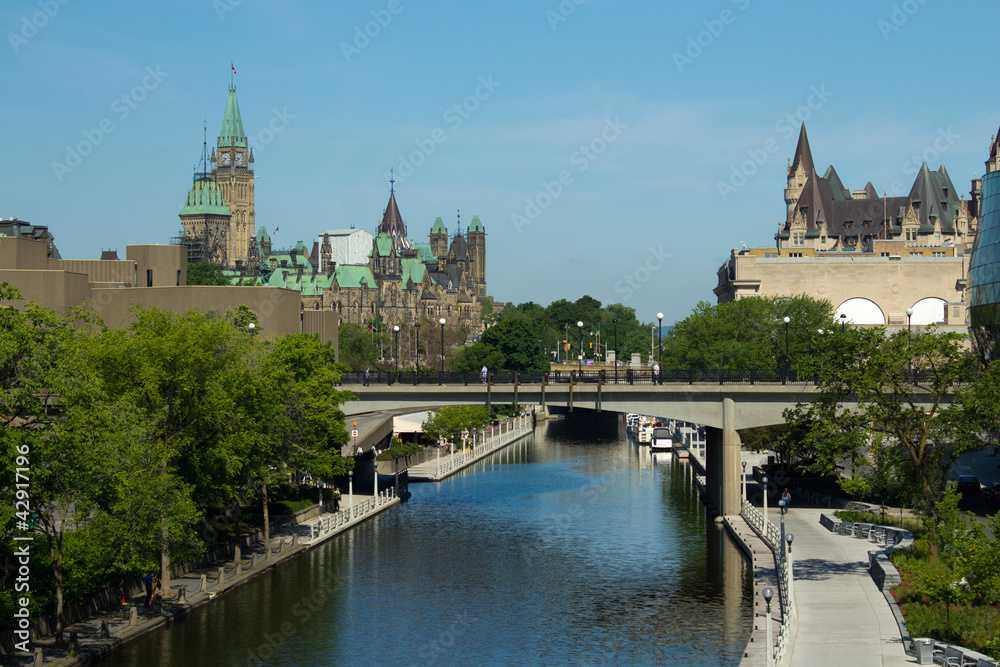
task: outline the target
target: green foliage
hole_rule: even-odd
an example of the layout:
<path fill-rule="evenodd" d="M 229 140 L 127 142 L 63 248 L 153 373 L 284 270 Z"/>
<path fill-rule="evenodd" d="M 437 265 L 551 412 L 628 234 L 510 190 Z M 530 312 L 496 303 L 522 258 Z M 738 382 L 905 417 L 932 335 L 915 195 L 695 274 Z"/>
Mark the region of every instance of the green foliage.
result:
<path fill-rule="evenodd" d="M 663 343 L 663 367 L 682 369 L 777 369 L 785 367 L 786 339 L 789 368 L 800 369 L 804 360 L 815 354 L 820 344 L 818 330 L 834 327 L 830 302 L 801 295 L 793 297 L 752 297 L 721 304 L 700 302 L 693 313 L 673 326 Z M 790 319 L 787 328 L 783 320 L 786 316 Z"/>
<path fill-rule="evenodd" d="M 502 361 L 499 368 L 507 371 L 544 370 L 548 368 L 548 363 L 530 319 L 516 309 L 506 310 L 501 314 L 497 323 L 482 333 L 481 344 L 487 349 L 492 351 Z"/>
<path fill-rule="evenodd" d="M 464 431 L 470 431 L 484 426 L 490 422 L 490 411 L 484 406 L 478 405 L 466 406 L 446 406 L 441 408 L 429 419 L 423 425 L 424 434 L 430 439 L 435 441 L 441 438 L 448 440 L 460 435 Z"/>
<path fill-rule="evenodd" d="M 341 374 L 332 347 L 304 334 L 265 339 L 247 330 L 256 315 L 245 307 L 233 309 L 223 317 L 195 312 L 179 315 L 150 308 L 133 310 L 133 322 L 121 329 L 103 329 L 90 311 L 74 311 L 67 317 L 29 304 L 23 311 L 0 307 L 0 412 L 4 429 L 2 474 L 13 480 L 14 466 L 31 468 L 32 506 L 39 518 L 32 561 L 32 604 L 35 611 L 61 614 L 64 601 L 78 601 L 104 584 L 199 554 L 202 546 L 196 529 L 207 509 L 237 507 L 266 486 L 269 476 L 338 475 L 347 469 L 338 451 L 348 441 L 340 404 L 354 397 L 336 389 Z M 0 486 L 1 563 L 10 563 L 15 529 L 12 484 Z M 0 614 L 10 619 L 12 572 L 6 565 L 0 571 Z M 0 299 L 19 299 L 16 291 L 0 283 Z"/>
<path fill-rule="evenodd" d="M 903 330 L 890 335 L 880 328 L 866 329 L 834 330 L 819 353 L 804 363 L 804 371 L 815 376 L 819 394 L 810 402 L 785 411 L 785 420 L 803 431 L 802 443 L 819 455 L 812 469 L 827 474 L 844 460 L 856 467 L 870 464 L 873 472 L 870 482 L 892 492 L 891 478 L 912 480 L 924 512 L 933 520 L 937 520 L 937 504 L 943 498 L 952 464 L 962 453 L 982 448 L 982 412 L 969 397 L 972 392 L 961 384 L 969 380 L 975 363 L 957 335 L 930 330 L 914 333 Z M 911 372 L 919 372 L 919 383 L 911 382 Z"/>
<path fill-rule="evenodd" d="M 396 460 L 402 458 L 406 458 L 423 450 L 419 444 L 410 442 L 404 442 L 398 437 L 393 439 L 389 448 L 379 453 L 376 458 L 381 461 Z"/>
<path fill-rule="evenodd" d="M 187 285 L 228 286 L 231 284 L 229 279 L 224 276 L 221 267 L 217 265 L 208 263 L 194 263 L 188 265 L 187 272 Z"/>
<path fill-rule="evenodd" d="M 838 485 L 844 493 L 851 497 L 864 500 L 869 499 L 871 492 L 871 486 L 865 479 L 849 478 L 840 477 L 837 481 Z"/>
<path fill-rule="evenodd" d="M 339 325 L 338 334 L 339 361 L 344 364 L 352 371 L 363 371 L 367 369 L 374 369 L 378 367 L 379 347 L 376 335 L 380 335 L 366 329 L 356 324 L 344 322 Z"/>

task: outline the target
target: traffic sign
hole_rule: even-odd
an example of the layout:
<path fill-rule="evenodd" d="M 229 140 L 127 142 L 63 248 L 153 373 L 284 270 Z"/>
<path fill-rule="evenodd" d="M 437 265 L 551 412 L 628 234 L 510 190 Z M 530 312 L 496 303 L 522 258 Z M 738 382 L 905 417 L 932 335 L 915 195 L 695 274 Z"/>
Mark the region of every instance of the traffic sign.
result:
<path fill-rule="evenodd" d="M 358 432 L 356 429 L 351 431 L 353 432 L 351 433 L 352 437 L 356 437 L 358 436 Z"/>

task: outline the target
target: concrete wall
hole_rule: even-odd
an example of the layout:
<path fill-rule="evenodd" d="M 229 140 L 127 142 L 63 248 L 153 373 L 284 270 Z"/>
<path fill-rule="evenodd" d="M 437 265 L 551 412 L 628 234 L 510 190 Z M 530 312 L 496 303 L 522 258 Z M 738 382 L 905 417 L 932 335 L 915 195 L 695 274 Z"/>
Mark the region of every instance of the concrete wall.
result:
<path fill-rule="evenodd" d="M 66 271 L 74 273 L 82 273 L 87 275 L 90 283 L 95 286 L 110 287 L 124 286 L 131 287 L 135 285 L 136 275 L 136 267 L 135 262 L 127 260 L 49 260 L 49 269 Z"/>
<path fill-rule="evenodd" d="M 187 258 L 185 247 L 178 245 L 127 245 L 126 255 L 128 260 L 135 262 L 137 273 L 137 287 L 148 287 L 147 276 L 152 275 L 152 287 L 161 287 L 182 286 L 186 285 Z"/>
<path fill-rule="evenodd" d="M 94 289 L 92 298 L 95 310 L 108 326 L 116 327 L 130 321 L 129 308 L 136 303 L 176 312 L 183 312 L 193 309 L 218 312 L 221 316 L 227 309 L 245 304 L 258 315 L 262 334 L 267 335 L 277 335 L 301 332 L 299 292 L 273 287 L 184 286 L 180 287 L 164 287 L 117 289 Z"/>
<path fill-rule="evenodd" d="M 906 324 L 905 310 L 924 298 L 936 297 L 961 308 L 959 315 L 949 312 L 949 323 L 965 323 L 964 286 L 968 275 L 969 255 L 946 257 L 903 257 L 895 258 L 866 255 L 849 255 L 791 258 L 764 258 L 748 254 L 733 254 L 725 267 L 730 270 L 735 262 L 735 278 L 730 278 L 720 269 L 720 284 L 714 289 L 720 303 L 748 296 L 792 296 L 800 294 L 829 300 L 835 309 L 849 299 L 859 297 L 869 299 L 878 305 L 888 320 L 885 324 Z M 948 248 L 932 248 L 936 252 L 954 252 Z"/>
<path fill-rule="evenodd" d="M 331 342 L 334 350 L 338 350 L 338 343 L 339 315 L 333 311 L 307 310 L 302 311 L 302 333 L 317 334 L 323 342 Z M 336 357 L 339 359 L 339 350 Z"/>
<path fill-rule="evenodd" d="M 24 302 L 32 302 L 64 314 L 72 307 L 84 305 L 90 294 L 89 276 L 81 273 L 74 273 L 58 270 L 22 270 L 0 269 L 0 282 L 7 282 L 19 289 Z M 44 243 L 35 242 L 44 249 Z"/>
<path fill-rule="evenodd" d="M 49 268 L 47 256 L 47 245 L 43 242 L 25 238 L 9 237 L 0 237 L 0 268 L 5 269 L 43 270 Z"/>

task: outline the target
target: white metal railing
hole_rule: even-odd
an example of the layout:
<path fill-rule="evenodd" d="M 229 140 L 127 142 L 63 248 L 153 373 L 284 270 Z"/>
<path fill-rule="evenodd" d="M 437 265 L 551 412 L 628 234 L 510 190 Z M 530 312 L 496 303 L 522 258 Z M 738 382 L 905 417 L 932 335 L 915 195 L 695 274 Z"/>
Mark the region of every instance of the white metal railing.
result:
<path fill-rule="evenodd" d="M 445 475 L 502 447 L 521 436 L 532 428 L 530 415 L 522 414 L 512 418 L 502 420 L 498 427 L 490 430 L 480 429 L 480 444 L 476 445 L 475 434 L 473 434 L 473 446 L 469 448 L 464 448 L 456 454 L 452 454 L 449 458 L 437 464 L 436 477 L 440 478 Z"/>
<path fill-rule="evenodd" d="M 782 614 L 782 623 L 773 647 L 767 647 L 772 651 L 773 664 L 779 664 L 788 649 L 790 623 L 794 618 L 794 605 L 791 597 L 792 577 L 788 561 L 788 556 L 785 552 L 778 527 L 766 520 L 763 512 L 757 509 L 744 497 L 741 504 L 741 516 L 760 537 L 771 551 L 777 563 L 777 573 L 780 610 Z"/>
<path fill-rule="evenodd" d="M 377 511 L 382 506 L 396 498 L 396 491 L 394 487 L 390 487 L 343 510 L 325 514 L 311 527 L 311 539 L 319 539 L 349 524 Z"/>

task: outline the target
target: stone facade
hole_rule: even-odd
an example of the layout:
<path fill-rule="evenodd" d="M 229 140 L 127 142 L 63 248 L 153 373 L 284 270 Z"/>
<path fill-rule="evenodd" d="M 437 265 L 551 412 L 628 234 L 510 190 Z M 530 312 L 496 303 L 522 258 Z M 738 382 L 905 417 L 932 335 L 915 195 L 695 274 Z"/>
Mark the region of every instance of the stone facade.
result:
<path fill-rule="evenodd" d="M 720 304 L 747 296 L 790 296 L 803 294 L 831 301 L 837 318 L 852 324 L 898 326 L 935 324 L 964 327 L 966 323 L 966 291 L 971 251 L 978 226 L 977 214 L 981 195 L 978 181 L 973 181 L 970 200 L 958 195 L 943 165 L 936 172 L 923 165 L 908 196 L 880 198 L 870 182 L 862 190 L 848 191 L 831 165 L 821 178 L 814 168 L 808 140 L 803 125 L 794 159 L 789 164 L 785 189 L 786 219 L 779 227 L 774 248 L 733 249 L 730 258 L 719 270 L 715 293 Z"/>

